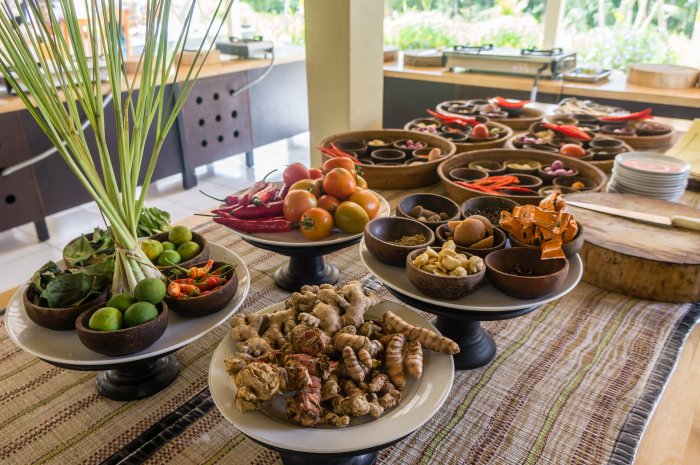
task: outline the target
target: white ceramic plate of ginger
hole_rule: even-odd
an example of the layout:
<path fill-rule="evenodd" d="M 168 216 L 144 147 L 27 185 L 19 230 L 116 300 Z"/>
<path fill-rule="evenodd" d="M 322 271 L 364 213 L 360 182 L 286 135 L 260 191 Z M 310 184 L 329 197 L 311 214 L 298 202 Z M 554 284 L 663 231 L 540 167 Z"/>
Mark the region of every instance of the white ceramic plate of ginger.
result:
<path fill-rule="evenodd" d="M 398 406 L 387 411 L 377 419 L 363 418 L 353 418 L 348 426 L 341 428 L 325 426 L 307 428 L 283 419 L 283 401 L 276 401 L 265 407 L 264 411 L 240 412 L 235 405 L 236 387 L 231 377 L 226 370 L 224 360 L 236 353 L 234 340 L 227 334 L 214 352 L 209 369 L 209 386 L 212 397 L 221 414 L 240 431 L 254 440 L 275 448 L 307 453 L 326 454 L 345 453 L 378 447 L 403 438 L 419 428 L 437 412 L 447 398 L 452 386 L 454 375 L 454 366 L 452 356 L 424 349 L 424 369 L 421 379 L 407 378 L 406 386 L 402 392 L 402 399 Z M 416 312 L 404 306 L 386 300 L 366 311 L 366 318 L 379 320 L 386 311 L 390 310 L 411 324 L 438 332 L 436 328 Z M 265 313 L 284 309 L 284 302 L 260 310 Z"/>

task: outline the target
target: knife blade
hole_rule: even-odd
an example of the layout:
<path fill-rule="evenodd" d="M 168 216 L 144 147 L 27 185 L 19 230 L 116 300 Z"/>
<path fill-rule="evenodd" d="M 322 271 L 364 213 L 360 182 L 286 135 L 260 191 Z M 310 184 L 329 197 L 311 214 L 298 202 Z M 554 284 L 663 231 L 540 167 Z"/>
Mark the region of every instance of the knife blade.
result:
<path fill-rule="evenodd" d="M 644 223 L 669 227 L 678 227 L 691 230 L 700 231 L 700 218 L 677 215 L 668 216 L 652 214 L 644 212 L 632 211 L 601 205 L 577 201 L 566 200 L 567 204 L 580 208 L 625 218 Z"/>

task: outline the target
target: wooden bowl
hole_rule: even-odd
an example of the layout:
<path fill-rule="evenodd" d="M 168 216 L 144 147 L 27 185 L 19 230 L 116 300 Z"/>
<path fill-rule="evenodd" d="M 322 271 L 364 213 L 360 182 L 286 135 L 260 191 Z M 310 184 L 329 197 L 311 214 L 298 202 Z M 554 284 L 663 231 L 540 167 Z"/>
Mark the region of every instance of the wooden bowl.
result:
<path fill-rule="evenodd" d="M 122 356 L 131 354 L 141 351 L 155 343 L 164 334 L 168 321 L 168 306 L 164 301 L 155 306 L 160 311 L 156 318 L 140 325 L 113 331 L 97 331 L 89 329 L 88 323 L 91 316 L 99 308 L 93 308 L 82 313 L 78 318 L 75 323 L 79 339 L 89 349 L 101 354 L 109 356 Z"/>
<path fill-rule="evenodd" d="M 364 231 L 365 245 L 370 253 L 383 263 L 394 266 L 401 267 L 405 266 L 406 256 L 415 249 L 423 249 L 435 242 L 435 236 L 434 231 L 424 224 L 413 219 L 397 217 L 383 217 L 374 219 L 367 224 Z M 406 246 L 390 243 L 389 241 L 397 240 L 405 236 L 410 236 L 417 234 L 424 234 L 426 238 L 426 243 L 414 246 Z"/>
<path fill-rule="evenodd" d="M 549 115 L 545 117 L 546 121 L 556 125 L 577 125 L 581 121 L 569 115 Z"/>
<path fill-rule="evenodd" d="M 238 281 L 235 269 L 224 276 L 229 276 L 229 281 L 215 292 L 200 296 L 177 299 L 170 297 L 166 294 L 164 299 L 170 309 L 175 312 L 181 315 L 191 317 L 197 317 L 209 315 L 217 312 L 223 309 L 232 300 L 236 293 L 238 288 Z M 222 262 L 214 262 L 212 271 L 226 264 Z M 199 267 L 203 266 L 207 263 L 204 262 L 193 265 Z"/>
<path fill-rule="evenodd" d="M 534 108 L 524 107 L 517 117 L 513 117 L 509 116 L 508 118 L 500 119 L 498 122 L 507 126 L 515 130 L 523 130 L 528 128 L 533 123 L 541 121 L 544 116 L 543 112 Z"/>
<path fill-rule="evenodd" d="M 92 300 L 75 307 L 54 308 L 46 307 L 34 304 L 35 292 L 31 286 L 28 286 L 23 295 L 23 303 L 27 314 L 32 321 L 38 325 L 53 330 L 72 330 L 76 328 L 76 320 L 79 315 L 87 310 L 98 308 L 108 301 L 110 286 L 106 286 L 103 292 Z"/>
<path fill-rule="evenodd" d="M 551 185 L 554 179 L 558 177 L 566 177 L 563 175 L 554 175 L 543 170 L 546 168 L 544 166 L 539 168 L 537 172 L 537 176 L 542 180 L 544 185 Z M 569 167 L 565 164 L 563 169 L 569 169 L 574 171 L 570 176 L 578 176 L 578 170 Z M 568 157 L 563 157 L 562 162 L 568 161 Z"/>
<path fill-rule="evenodd" d="M 543 182 L 539 177 L 533 175 L 527 174 L 523 174 L 515 173 L 512 175 L 519 179 L 518 187 L 523 187 L 531 189 L 535 191 L 542 186 Z"/>
<path fill-rule="evenodd" d="M 515 159 L 511 160 L 507 160 L 504 164 L 507 173 L 537 175 L 538 171 L 542 166 L 540 162 L 532 160 L 522 159 Z M 512 165 L 527 165 L 529 168 L 516 168 Z"/>
<path fill-rule="evenodd" d="M 616 139 L 622 140 L 624 142 L 632 149 L 644 149 L 661 148 L 670 146 L 676 133 L 675 129 L 672 129 L 672 131 L 668 133 L 659 135 L 650 135 L 646 136 L 636 135 L 627 135 L 611 134 L 610 136 Z"/>
<path fill-rule="evenodd" d="M 368 146 L 362 141 L 356 140 L 347 140 L 349 141 L 344 141 L 337 144 L 336 145 L 339 149 L 347 153 L 351 153 L 358 157 L 364 157 L 368 150 Z"/>
<path fill-rule="evenodd" d="M 549 185 L 541 187 L 538 191 L 538 194 L 544 197 L 549 195 L 554 192 L 559 192 L 563 194 L 570 194 L 581 193 L 578 190 L 566 187 L 560 186 L 556 186 Z"/>
<path fill-rule="evenodd" d="M 490 121 L 485 123 L 489 130 L 497 126 L 501 131 L 497 138 L 492 140 L 476 141 L 471 141 L 464 143 L 461 142 L 455 143 L 457 152 L 466 152 L 492 148 L 496 148 L 503 147 L 508 139 L 513 136 L 513 130 L 509 127 L 499 123 Z"/>
<path fill-rule="evenodd" d="M 388 163 L 386 162 L 401 164 L 406 161 L 406 153 L 402 150 L 391 148 L 387 149 L 381 149 L 373 150 L 370 154 L 371 159 L 375 164 L 382 163 Z"/>
<path fill-rule="evenodd" d="M 480 215 L 489 219 L 494 226 L 498 226 L 500 219 L 500 212 L 505 210 L 511 212 L 513 208 L 519 205 L 516 201 L 500 196 L 479 196 L 468 199 L 460 205 L 461 217 L 465 218 L 472 215 Z"/>
<path fill-rule="evenodd" d="M 552 182 L 553 185 L 559 187 L 566 187 L 578 190 L 580 192 L 590 191 L 596 188 L 596 183 L 592 180 L 588 178 L 580 176 L 562 176 L 558 177 L 555 177 Z M 571 186 L 577 182 L 582 182 L 585 186 L 582 188 L 577 189 Z"/>
<path fill-rule="evenodd" d="M 469 182 L 487 178 L 490 174 L 484 170 L 479 169 L 465 168 L 457 168 L 450 171 L 449 175 L 452 179 L 460 181 Z"/>
<path fill-rule="evenodd" d="M 407 276 L 412 285 L 429 297 L 448 300 L 453 300 L 458 299 L 467 295 L 474 291 L 483 282 L 485 275 L 485 269 L 472 275 L 462 276 L 447 276 L 449 277 L 440 276 L 421 270 L 412 263 L 416 256 L 425 251 L 427 247 L 423 247 L 409 253 L 405 259 L 406 271 Z M 472 254 L 465 253 L 469 259 Z M 465 252 L 457 251 L 461 253 Z"/>
<path fill-rule="evenodd" d="M 494 246 L 489 248 L 483 248 L 479 249 L 470 247 L 456 246 L 461 250 L 467 253 L 483 258 L 491 252 L 505 248 L 507 238 L 505 232 L 499 228 L 495 227 L 493 228 Z M 450 239 L 447 234 L 449 230 L 446 224 L 436 228 L 436 244 L 441 246 Z"/>
<path fill-rule="evenodd" d="M 516 158 L 524 158 L 536 160 L 545 165 L 561 159 L 561 155 L 535 151 L 496 149 L 491 149 L 457 154 L 442 162 L 438 168 L 438 174 L 448 196 L 460 204 L 469 198 L 484 196 L 483 192 L 455 184 L 447 174 L 453 169 L 468 166 L 472 161 L 488 159 L 498 161 L 504 161 Z M 571 158 L 566 161 L 566 165 L 578 170 L 580 175 L 593 181 L 596 185 L 591 191 L 600 191 L 607 181 L 605 174 L 591 164 L 583 161 Z M 535 193 L 531 195 L 511 195 L 507 194 L 500 196 L 522 204 L 539 204 L 543 197 Z"/>
<path fill-rule="evenodd" d="M 555 259 L 541 260 L 539 249 L 522 248 L 516 247 L 493 252 L 485 258 L 487 277 L 494 286 L 509 296 L 522 299 L 533 299 L 541 297 L 550 293 L 559 287 L 567 277 L 569 266 L 568 259 Z M 540 275 L 538 276 L 521 276 L 505 272 L 516 266 L 524 267 Z"/>
<path fill-rule="evenodd" d="M 578 231 L 574 239 L 562 245 L 562 250 L 565 256 L 569 258 L 577 254 L 583 246 L 585 238 L 584 237 L 584 228 L 582 224 L 578 223 Z M 541 250 L 540 245 L 533 245 L 524 243 L 515 238 L 512 234 L 508 234 L 508 239 L 510 242 L 512 247 L 517 247 Z"/>
<path fill-rule="evenodd" d="M 468 166 L 469 168 L 474 169 L 482 170 L 487 172 L 489 176 L 492 176 L 504 174 L 506 171 L 504 164 L 500 162 L 491 160 L 478 160 L 480 161 L 471 162 Z"/>
<path fill-rule="evenodd" d="M 397 205 L 396 210 L 396 216 L 404 218 L 416 219 L 409 215 L 409 212 L 418 205 L 428 210 L 438 213 L 443 212 L 450 216 L 447 220 L 435 221 L 420 221 L 434 231 L 439 226 L 453 220 L 458 220 L 460 217 L 460 210 L 459 205 L 449 198 L 435 194 L 423 193 L 406 195 Z"/>
<path fill-rule="evenodd" d="M 322 141 L 323 147 L 330 147 L 330 144 L 345 140 L 364 140 L 379 139 L 393 142 L 403 139 L 410 139 L 424 142 L 427 146 L 439 148 L 442 153 L 441 159 L 414 165 L 388 166 L 378 165 L 362 165 L 363 175 L 370 189 L 408 189 L 430 185 L 438 182 L 437 167 L 441 161 L 453 155 L 456 151 L 455 145 L 441 137 L 419 132 L 403 130 L 372 130 L 351 132 L 330 136 Z M 329 158 L 325 154 L 324 160 Z"/>
<path fill-rule="evenodd" d="M 191 259 L 180 263 L 177 265 L 187 269 L 197 263 L 206 262 L 209 258 L 210 253 L 207 240 L 202 235 L 192 231 L 192 241 L 196 242 L 200 247 L 201 249 L 199 254 Z M 168 232 L 163 232 L 150 237 L 148 238 L 161 242 L 168 241 Z M 164 272 L 174 267 L 171 266 L 158 266 L 159 269 Z"/>
<path fill-rule="evenodd" d="M 458 132 L 441 132 L 437 134 L 443 138 L 448 140 L 454 143 L 466 143 L 469 139 L 468 135 L 464 133 Z"/>

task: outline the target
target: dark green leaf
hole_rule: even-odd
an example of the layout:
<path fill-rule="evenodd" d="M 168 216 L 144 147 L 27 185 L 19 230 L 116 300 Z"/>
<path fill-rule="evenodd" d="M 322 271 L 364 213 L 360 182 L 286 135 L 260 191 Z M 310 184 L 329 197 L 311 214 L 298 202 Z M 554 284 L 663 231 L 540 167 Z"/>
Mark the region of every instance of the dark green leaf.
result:
<path fill-rule="evenodd" d="M 94 250 L 92 245 L 88 239 L 82 234 L 81 237 L 67 245 L 64 249 L 63 253 L 69 264 L 71 266 L 81 265 L 94 255 Z"/>
<path fill-rule="evenodd" d="M 61 272 L 60 268 L 53 261 L 49 261 L 38 270 L 35 272 L 30 281 L 30 285 L 34 288 L 34 290 L 37 295 L 41 294 L 45 287 L 52 278 L 57 274 Z"/>
<path fill-rule="evenodd" d="M 47 285 L 41 295 L 41 299 L 46 301 L 48 307 L 57 308 L 76 306 L 99 294 L 105 286 L 99 287 L 99 277 L 82 273 L 69 273 L 58 276 Z"/>

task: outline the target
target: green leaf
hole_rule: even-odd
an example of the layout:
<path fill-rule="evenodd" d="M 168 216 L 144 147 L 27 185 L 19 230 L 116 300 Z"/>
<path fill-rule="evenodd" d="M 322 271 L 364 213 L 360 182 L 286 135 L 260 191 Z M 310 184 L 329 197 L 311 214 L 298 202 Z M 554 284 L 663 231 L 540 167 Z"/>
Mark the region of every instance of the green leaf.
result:
<path fill-rule="evenodd" d="M 63 253 L 70 266 L 74 266 L 81 265 L 94 255 L 94 250 L 92 245 L 88 239 L 82 234 L 81 237 L 67 245 L 64 249 Z"/>
<path fill-rule="evenodd" d="M 75 274 L 80 273 L 89 275 L 94 276 L 102 277 L 111 278 L 114 272 L 114 259 L 110 258 L 98 263 L 77 269 L 71 270 L 71 272 Z"/>
<path fill-rule="evenodd" d="M 99 277 L 82 273 L 72 273 L 59 275 L 47 285 L 41 295 L 41 299 L 46 301 L 48 307 L 53 308 L 59 308 L 76 306 L 99 294 L 104 289 L 96 286 Z"/>
<path fill-rule="evenodd" d="M 34 273 L 30 281 L 30 285 L 34 288 L 35 293 L 38 295 L 42 293 L 45 287 L 48 283 L 55 275 L 60 273 L 61 271 L 59 267 L 53 261 L 49 261 L 38 270 Z"/>

